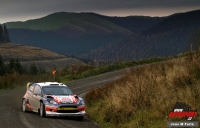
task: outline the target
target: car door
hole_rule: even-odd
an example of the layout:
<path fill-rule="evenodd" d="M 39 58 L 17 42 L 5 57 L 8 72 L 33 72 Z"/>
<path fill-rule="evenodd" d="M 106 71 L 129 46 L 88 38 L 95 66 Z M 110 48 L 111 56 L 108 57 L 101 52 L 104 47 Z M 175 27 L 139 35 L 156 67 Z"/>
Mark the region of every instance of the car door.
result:
<path fill-rule="evenodd" d="M 33 108 L 31 100 L 32 102 L 32 98 L 35 86 L 34 84 L 33 84 L 29 86 L 27 92 L 27 97 L 26 97 L 28 101 L 29 105 L 30 104 L 32 110 Z"/>
<path fill-rule="evenodd" d="M 30 101 L 29 101 L 33 109 L 37 112 L 40 107 L 41 92 L 41 87 L 37 85 L 35 85 L 35 86 L 32 97 L 30 97 Z"/>

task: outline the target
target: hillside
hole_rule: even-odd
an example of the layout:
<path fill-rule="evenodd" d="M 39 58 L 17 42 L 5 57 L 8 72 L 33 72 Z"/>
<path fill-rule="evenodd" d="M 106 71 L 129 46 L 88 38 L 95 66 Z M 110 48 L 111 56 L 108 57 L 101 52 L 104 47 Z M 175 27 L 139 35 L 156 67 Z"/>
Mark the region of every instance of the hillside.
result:
<path fill-rule="evenodd" d="M 148 36 L 140 35 L 127 37 L 117 42 L 94 50 L 89 53 L 81 55 L 80 57 L 82 58 L 86 58 L 90 57 L 90 59 L 104 60 L 114 62 L 119 60 L 124 61 L 138 60 L 147 58 L 158 57 L 164 57 L 176 55 L 181 53 L 186 52 L 190 49 L 190 40 L 188 39 L 191 33 L 191 29 L 187 29 L 183 32 L 180 30 L 170 32 L 166 33 L 161 33 L 156 35 Z"/>
<path fill-rule="evenodd" d="M 200 26 L 200 19 L 198 18 L 200 14 L 200 10 L 196 10 L 192 11 L 183 13 L 174 14 L 170 16 L 169 16 L 157 24 L 154 25 L 148 29 L 144 30 L 142 33 L 142 34 L 147 35 L 149 35 L 163 33 L 171 31 L 178 29 L 192 28 L 196 28 Z"/>
<path fill-rule="evenodd" d="M 6 24 L 9 29 L 12 28 L 18 29 L 17 28 L 22 29 L 20 28 L 32 30 L 50 31 L 62 32 L 63 35 L 65 31 L 65 34 L 69 34 L 67 36 L 72 35 L 70 36 L 74 35 L 72 33 L 80 34 L 97 33 L 109 33 L 114 32 L 131 33 L 130 31 L 124 28 L 119 26 L 119 25 L 112 22 L 108 21 L 104 19 L 88 13 L 74 13 L 61 12 L 57 13 L 54 13 L 44 17 L 38 19 L 30 20 L 23 22 L 12 22 L 6 23 Z"/>
<path fill-rule="evenodd" d="M 18 58 L 21 63 L 27 66 L 28 66 L 33 63 L 37 64 L 39 66 L 46 68 L 52 68 L 56 67 L 60 69 L 61 68 L 68 65 L 75 64 L 83 64 L 82 62 L 76 59 L 68 58 L 63 55 L 62 55 L 52 52 L 51 51 L 36 47 L 27 46 L 19 44 L 11 43 L 0 43 L 0 53 L 3 59 L 7 62 L 11 59 L 11 58 L 16 59 Z"/>
<path fill-rule="evenodd" d="M 140 34 L 127 37 L 119 41 L 109 45 L 94 50 L 89 53 L 82 55 L 81 57 L 85 58 L 90 57 L 91 59 L 106 60 L 112 61 L 121 60 L 127 61 L 155 57 L 163 57 L 175 55 L 185 52 L 186 52 L 190 49 L 191 43 L 195 49 L 195 45 L 191 41 L 191 37 L 197 30 L 200 26 L 200 19 L 195 17 L 197 17 L 200 15 L 200 10 L 195 10 L 197 11 L 194 11 L 183 13 L 176 14 L 169 16 L 165 18 L 157 24 L 144 31 Z"/>
<path fill-rule="evenodd" d="M 136 17 L 137 22 L 133 22 L 135 18 L 120 18 L 120 19 L 113 17 L 108 17 L 99 15 L 92 13 L 74 13 L 60 12 L 56 13 L 37 19 L 30 20 L 23 22 L 10 22 L 5 24 L 9 30 L 11 41 L 20 44 L 38 47 L 44 48 L 57 53 L 66 55 L 70 56 L 73 55 L 78 57 L 100 47 L 105 46 L 111 43 L 118 41 L 127 36 L 134 35 L 134 32 L 140 32 L 140 31 L 149 27 L 154 24 L 153 19 L 157 24 L 159 18 L 152 18 L 152 23 L 150 17 L 147 18 L 143 17 Z M 120 23 L 118 25 L 118 19 Z M 139 22 L 141 24 L 138 26 Z M 146 23 L 149 22 L 149 24 Z"/>
<path fill-rule="evenodd" d="M 57 12 L 41 18 L 37 19 L 30 20 L 23 22 L 10 22 L 6 23 L 7 27 L 10 28 L 21 29 L 19 28 L 34 30 L 49 31 L 47 30 L 61 31 L 65 30 L 68 34 L 72 36 L 75 31 L 77 34 L 90 33 L 95 33 L 95 32 L 99 33 L 104 32 L 104 33 L 117 32 L 125 32 L 130 33 L 128 32 L 138 33 L 156 24 L 164 19 L 166 17 L 158 17 L 138 16 L 117 17 L 106 16 L 94 13 L 73 13 L 61 12 Z"/>
<path fill-rule="evenodd" d="M 67 58 L 63 55 L 60 55 L 56 53 L 43 49 L 36 47 L 27 46 L 18 44 L 10 43 L 2 43 L 4 44 L 0 44 L 0 48 L 1 54 L 3 57 L 3 59 L 8 60 L 11 58 L 17 58 L 22 61 L 37 60 L 47 60 L 45 59 L 51 60 L 56 59 L 60 59 Z"/>
<path fill-rule="evenodd" d="M 86 94 L 87 113 L 89 118 L 90 118 L 101 125 L 101 127 L 122 128 L 131 128 L 135 127 L 144 128 L 169 128 L 166 124 L 170 121 L 182 121 L 184 122 L 188 120 L 184 116 L 180 118 L 173 118 L 168 114 L 176 108 L 185 109 L 182 111 L 189 112 L 197 112 L 200 106 L 199 102 L 200 94 L 199 82 L 200 78 L 199 71 L 200 66 L 199 61 L 200 61 L 199 50 L 194 54 L 190 54 L 190 56 L 185 56 L 185 57 L 159 63 L 155 63 L 146 65 L 141 65 L 137 67 L 132 68 L 127 71 L 125 71 L 121 78 L 114 81 L 101 86 L 92 90 Z M 192 121 L 200 121 L 199 115 L 192 118 Z M 96 114 L 97 111 L 102 114 Z"/>
<path fill-rule="evenodd" d="M 143 31 L 162 21 L 162 20 L 166 18 L 164 17 L 157 17 L 141 16 L 133 16 L 121 17 L 117 17 L 105 16 L 93 13 L 93 15 L 95 15 L 102 18 L 119 25 L 120 26 L 129 30 L 134 33 L 138 34 Z"/>
<path fill-rule="evenodd" d="M 200 15 L 200 10 L 197 10 L 188 12 L 175 14 L 165 17 L 146 17 L 141 16 L 119 17 L 110 17 L 92 13 L 68 13 L 64 12 L 56 13 L 37 19 L 31 20 L 24 22 L 15 22 L 6 24 L 9 30 L 11 41 L 21 44 L 26 45 L 44 48 L 57 53 L 69 56 L 73 55 L 80 58 L 95 60 L 115 61 L 120 59 L 126 61 L 155 57 L 163 57 L 175 55 L 188 51 L 191 44 L 190 37 L 200 25 L 200 19 L 196 17 Z"/>

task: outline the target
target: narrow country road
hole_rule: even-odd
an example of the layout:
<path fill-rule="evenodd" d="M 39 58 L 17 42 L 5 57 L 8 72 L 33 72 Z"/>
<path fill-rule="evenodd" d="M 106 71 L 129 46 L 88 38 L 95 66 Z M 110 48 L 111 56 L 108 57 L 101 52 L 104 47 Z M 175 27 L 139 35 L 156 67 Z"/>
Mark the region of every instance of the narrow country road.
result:
<path fill-rule="evenodd" d="M 24 114 L 21 110 L 21 100 L 26 90 L 26 86 L 24 84 L 24 88 L 20 88 L 11 90 L 8 90 L 2 93 L 0 93 L 0 128 L 99 128 L 98 124 L 90 120 L 85 116 L 83 121 L 78 121 L 71 117 L 50 117 L 42 118 L 36 113 L 29 112 L 25 113 Z M 75 93 L 80 96 L 84 97 L 85 93 L 89 90 L 96 87 L 100 86 L 113 80 L 117 79 L 122 75 L 125 70 L 120 70 L 118 71 L 110 72 L 105 74 L 89 78 L 87 78 L 71 82 L 66 83 L 73 91 Z"/>

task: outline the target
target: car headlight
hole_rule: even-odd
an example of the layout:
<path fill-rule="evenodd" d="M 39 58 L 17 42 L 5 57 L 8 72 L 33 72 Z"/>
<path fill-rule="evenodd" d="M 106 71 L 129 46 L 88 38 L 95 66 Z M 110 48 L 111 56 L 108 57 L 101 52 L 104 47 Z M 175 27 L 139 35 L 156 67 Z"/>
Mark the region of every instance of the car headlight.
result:
<path fill-rule="evenodd" d="M 85 105 L 85 103 L 83 99 L 81 100 L 80 100 L 76 103 L 79 105 Z"/>
<path fill-rule="evenodd" d="M 58 104 L 56 101 L 52 100 L 48 103 L 56 105 Z"/>
<path fill-rule="evenodd" d="M 47 105 L 50 103 L 46 100 L 43 100 L 43 102 L 46 106 Z"/>

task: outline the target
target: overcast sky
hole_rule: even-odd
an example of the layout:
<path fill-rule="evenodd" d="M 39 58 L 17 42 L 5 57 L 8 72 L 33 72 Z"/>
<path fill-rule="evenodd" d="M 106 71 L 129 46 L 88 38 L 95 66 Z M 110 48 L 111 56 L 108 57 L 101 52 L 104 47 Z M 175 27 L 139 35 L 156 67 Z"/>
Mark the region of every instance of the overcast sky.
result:
<path fill-rule="evenodd" d="M 194 10 L 200 9 L 200 0 L 0 0 L 0 23 L 3 23 L 13 21 L 26 21 L 26 20 L 39 18 L 55 12 L 62 12 L 60 11 L 69 12 L 93 12 L 104 15 L 111 16 L 128 16 L 132 15 L 155 16 L 166 16 L 170 15 L 174 13 L 184 12 Z"/>

